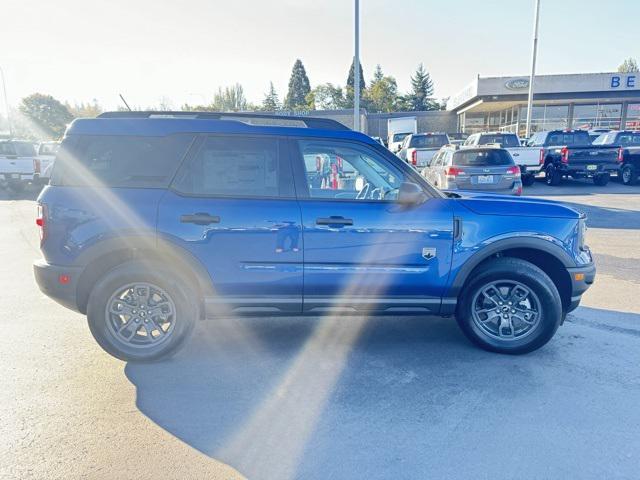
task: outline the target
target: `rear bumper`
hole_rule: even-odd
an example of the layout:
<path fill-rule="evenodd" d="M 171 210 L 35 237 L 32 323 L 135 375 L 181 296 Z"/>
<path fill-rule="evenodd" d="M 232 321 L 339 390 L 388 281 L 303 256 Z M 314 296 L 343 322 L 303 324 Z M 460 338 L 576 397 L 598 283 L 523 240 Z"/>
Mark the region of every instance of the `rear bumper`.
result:
<path fill-rule="evenodd" d="M 596 169 L 592 170 L 587 168 L 589 164 L 585 164 L 571 165 L 561 165 L 559 169 L 564 174 L 578 174 L 586 176 L 592 176 L 605 173 L 613 174 L 617 172 L 620 164 L 616 163 L 596 164 Z"/>
<path fill-rule="evenodd" d="M 9 182 L 29 182 L 38 177 L 32 173 L 8 173 L 0 172 L 0 181 L 8 183 Z"/>
<path fill-rule="evenodd" d="M 77 290 L 78 280 L 81 273 L 82 269 L 77 267 L 72 267 L 52 265 L 43 260 L 38 260 L 33 263 L 35 280 L 42 292 L 60 304 L 74 311 L 80 311 L 77 304 Z M 60 283 L 60 276 L 68 276 L 68 283 Z"/>
<path fill-rule="evenodd" d="M 594 282 L 596 273 L 596 267 L 594 263 L 580 267 L 570 268 L 567 269 L 570 275 L 571 281 L 571 298 L 569 307 L 567 311 L 569 312 L 577 308 L 584 293 Z"/>

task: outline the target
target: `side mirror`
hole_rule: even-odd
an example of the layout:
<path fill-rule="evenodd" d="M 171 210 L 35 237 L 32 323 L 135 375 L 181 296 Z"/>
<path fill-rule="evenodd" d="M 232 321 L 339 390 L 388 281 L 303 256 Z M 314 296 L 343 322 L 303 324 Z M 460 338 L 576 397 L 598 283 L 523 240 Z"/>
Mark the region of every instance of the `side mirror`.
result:
<path fill-rule="evenodd" d="M 420 186 L 414 183 L 410 182 L 405 182 L 401 184 L 398 193 L 397 202 L 402 205 L 408 206 L 411 205 L 417 205 L 423 203 L 427 198 L 424 192 Z"/>

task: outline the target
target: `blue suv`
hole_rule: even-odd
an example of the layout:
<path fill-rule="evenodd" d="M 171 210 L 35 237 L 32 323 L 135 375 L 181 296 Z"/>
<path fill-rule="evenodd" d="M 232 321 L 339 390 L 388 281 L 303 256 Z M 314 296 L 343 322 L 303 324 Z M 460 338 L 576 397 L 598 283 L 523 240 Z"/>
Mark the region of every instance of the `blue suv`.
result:
<path fill-rule="evenodd" d="M 585 216 L 569 208 L 547 201 L 477 193 L 440 193 L 411 168 L 371 138 L 327 119 L 257 115 L 180 112 L 116 112 L 72 122 L 59 150 L 51 180 L 38 199 L 42 258 L 33 265 L 40 290 L 65 306 L 86 315 L 95 340 L 109 353 L 124 360 L 153 360 L 173 352 L 184 341 L 197 319 L 247 315 L 341 315 L 347 323 L 349 315 L 454 315 L 464 333 L 472 342 L 489 351 L 517 354 L 536 350 L 549 340 L 595 278 L 595 267 L 585 240 Z"/>

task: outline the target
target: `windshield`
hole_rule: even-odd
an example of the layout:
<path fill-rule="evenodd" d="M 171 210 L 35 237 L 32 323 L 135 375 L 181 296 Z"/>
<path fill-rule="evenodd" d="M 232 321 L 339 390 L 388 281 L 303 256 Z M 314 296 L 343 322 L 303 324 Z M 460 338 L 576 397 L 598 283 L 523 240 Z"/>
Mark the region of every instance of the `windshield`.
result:
<path fill-rule="evenodd" d="M 60 144 L 56 143 L 44 143 L 46 144 L 41 144 L 39 148 L 39 154 L 42 155 L 55 155 L 58 150 Z"/>
<path fill-rule="evenodd" d="M 481 150 L 461 151 L 455 152 L 453 160 L 453 165 L 466 166 L 505 166 L 514 164 L 512 157 L 506 150 L 496 149 L 494 150 Z"/>
<path fill-rule="evenodd" d="M 416 148 L 439 148 L 449 143 L 449 138 L 445 135 L 414 135 L 411 139 L 409 147 Z"/>
<path fill-rule="evenodd" d="M 487 134 L 485 135 L 481 135 L 479 139 L 478 144 L 482 145 L 489 144 L 499 144 L 505 147 L 516 147 L 521 146 L 517 136 L 513 134 Z"/>
<path fill-rule="evenodd" d="M 394 142 L 399 142 L 401 141 L 411 133 L 397 133 L 393 135 L 392 140 Z"/>

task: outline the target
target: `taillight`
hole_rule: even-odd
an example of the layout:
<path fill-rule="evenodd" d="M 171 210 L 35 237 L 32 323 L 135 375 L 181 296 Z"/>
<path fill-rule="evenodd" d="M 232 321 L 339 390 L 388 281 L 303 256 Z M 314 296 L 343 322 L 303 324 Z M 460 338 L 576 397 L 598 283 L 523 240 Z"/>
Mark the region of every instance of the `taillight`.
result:
<path fill-rule="evenodd" d="M 33 159 L 33 165 L 34 173 L 40 174 L 41 172 L 41 161 L 38 159 Z"/>
<path fill-rule="evenodd" d="M 620 148 L 618 149 L 617 162 L 622 163 L 624 160 L 624 153 L 623 148 Z"/>
<path fill-rule="evenodd" d="M 545 153 L 543 148 L 541 148 L 539 154 L 539 165 L 543 165 L 544 163 L 544 159 Z"/>
<path fill-rule="evenodd" d="M 417 166 L 417 150 L 413 150 L 411 156 L 411 162 L 413 166 Z"/>
<path fill-rule="evenodd" d="M 464 175 L 465 172 L 461 169 L 457 167 L 453 166 L 448 166 L 445 170 L 445 172 L 446 176 L 455 177 L 459 175 Z"/>
<path fill-rule="evenodd" d="M 45 204 L 37 204 L 37 213 L 36 224 L 39 228 L 41 246 L 44 241 L 46 237 L 47 212 L 47 208 Z"/>
<path fill-rule="evenodd" d="M 517 177 L 519 177 L 521 176 L 521 172 L 519 166 L 512 166 L 507 168 L 507 174 L 513 175 Z"/>
<path fill-rule="evenodd" d="M 563 147 L 560 152 L 561 154 L 561 162 L 564 163 L 568 163 L 569 159 L 569 150 L 567 147 Z"/>

